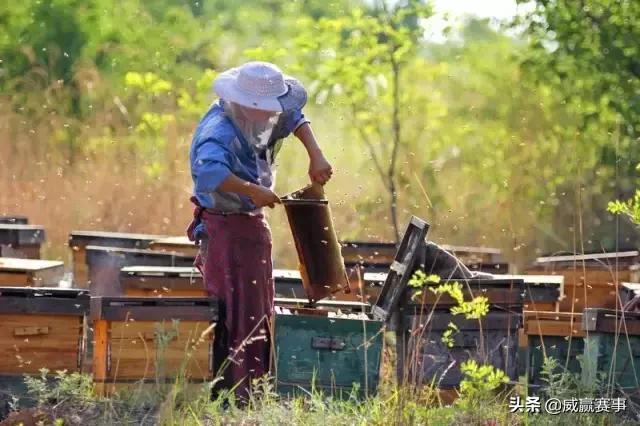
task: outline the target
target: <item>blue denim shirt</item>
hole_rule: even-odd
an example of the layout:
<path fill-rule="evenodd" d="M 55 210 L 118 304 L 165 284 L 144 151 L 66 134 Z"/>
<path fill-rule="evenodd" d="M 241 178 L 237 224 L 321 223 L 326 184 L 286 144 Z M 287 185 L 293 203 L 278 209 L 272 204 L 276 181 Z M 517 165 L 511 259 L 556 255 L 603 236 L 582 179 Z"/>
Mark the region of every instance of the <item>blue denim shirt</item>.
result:
<path fill-rule="evenodd" d="M 216 101 L 210 108 L 198 125 L 193 136 L 190 152 L 191 173 L 194 184 L 194 195 L 202 207 L 228 212 L 249 212 L 257 209 L 248 197 L 238 194 L 219 191 L 218 187 L 231 173 L 244 180 L 259 184 L 256 156 L 261 156 L 272 166 L 282 140 L 307 121 L 301 110 L 286 111 L 281 114 L 266 149 L 261 152 L 256 152 L 245 140 L 226 115 L 222 101 Z"/>

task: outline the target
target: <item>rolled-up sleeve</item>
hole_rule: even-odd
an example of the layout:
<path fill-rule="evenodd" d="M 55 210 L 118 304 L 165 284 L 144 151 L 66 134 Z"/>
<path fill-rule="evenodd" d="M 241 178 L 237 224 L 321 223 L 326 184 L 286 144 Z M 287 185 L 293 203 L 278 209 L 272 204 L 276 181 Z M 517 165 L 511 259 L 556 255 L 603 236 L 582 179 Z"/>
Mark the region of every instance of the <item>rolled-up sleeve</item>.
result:
<path fill-rule="evenodd" d="M 288 133 L 294 133 L 301 126 L 306 123 L 311 123 L 305 116 L 301 110 L 295 110 L 288 114 L 288 115 L 285 119 L 285 127 Z"/>
<path fill-rule="evenodd" d="M 203 143 L 197 148 L 192 170 L 195 178 L 195 192 L 214 192 L 218 187 L 231 173 L 231 161 L 232 155 L 228 149 L 214 140 L 208 140 Z"/>

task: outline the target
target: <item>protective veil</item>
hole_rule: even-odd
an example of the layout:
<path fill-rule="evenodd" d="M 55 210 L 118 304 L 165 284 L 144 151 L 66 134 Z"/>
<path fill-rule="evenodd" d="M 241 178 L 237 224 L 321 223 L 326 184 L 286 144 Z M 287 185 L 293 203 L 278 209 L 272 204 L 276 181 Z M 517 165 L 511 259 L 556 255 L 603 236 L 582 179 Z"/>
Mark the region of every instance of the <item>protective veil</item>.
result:
<path fill-rule="evenodd" d="M 225 112 L 253 149 L 256 161 L 258 172 L 258 179 L 261 185 L 272 189 L 274 185 L 274 176 L 270 160 L 272 157 L 268 144 L 274 129 L 277 124 L 281 114 L 277 112 L 264 113 L 264 116 L 259 119 L 251 118 L 255 113 L 239 105 L 232 102 L 225 102 L 224 105 Z"/>

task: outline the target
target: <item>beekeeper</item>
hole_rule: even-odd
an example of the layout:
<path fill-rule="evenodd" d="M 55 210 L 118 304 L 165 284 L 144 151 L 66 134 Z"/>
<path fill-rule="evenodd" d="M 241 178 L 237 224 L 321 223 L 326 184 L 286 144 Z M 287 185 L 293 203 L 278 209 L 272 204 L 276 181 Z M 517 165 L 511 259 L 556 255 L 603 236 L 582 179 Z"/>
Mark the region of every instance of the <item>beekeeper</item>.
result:
<path fill-rule="evenodd" d="M 273 207 L 281 201 L 274 191 L 274 161 L 283 139 L 292 133 L 304 144 L 309 160 L 308 174 L 312 182 L 324 184 L 331 178 L 332 168 L 320 149 L 309 122 L 301 111 L 308 98 L 305 89 L 295 78 L 286 75 L 274 64 L 263 62 L 250 62 L 220 74 L 215 80 L 214 89 L 220 99 L 213 103 L 196 128 L 190 151 L 191 172 L 194 185 L 192 201 L 196 204 L 194 219 L 186 233 L 192 241 L 200 241 L 201 248 L 195 263 L 203 275 L 208 294 L 220 301 L 223 324 L 216 327 L 217 350 L 214 356 L 216 367 L 223 365 L 223 379 L 217 387 L 229 389 L 237 385 L 236 396 L 247 398 L 251 380 L 266 373 L 269 367 L 269 341 L 268 322 L 273 311 L 274 283 L 272 277 L 271 232 L 262 212 L 263 206 Z"/>

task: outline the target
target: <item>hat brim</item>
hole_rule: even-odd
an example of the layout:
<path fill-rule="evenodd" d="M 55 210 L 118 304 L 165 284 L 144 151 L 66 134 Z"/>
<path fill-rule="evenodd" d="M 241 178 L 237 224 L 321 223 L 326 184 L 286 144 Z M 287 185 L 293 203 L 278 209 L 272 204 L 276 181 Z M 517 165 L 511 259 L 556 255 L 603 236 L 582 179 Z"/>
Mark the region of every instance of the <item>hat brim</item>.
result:
<path fill-rule="evenodd" d="M 287 92 L 281 96 L 275 97 L 264 97 L 252 95 L 240 90 L 237 85 L 238 68 L 233 68 L 218 75 L 214 82 L 214 90 L 220 98 L 240 105 L 244 107 L 274 112 L 280 112 L 300 109 L 306 104 L 307 98 L 306 90 L 298 80 L 290 76 L 285 75 L 284 80 L 287 87 Z"/>

